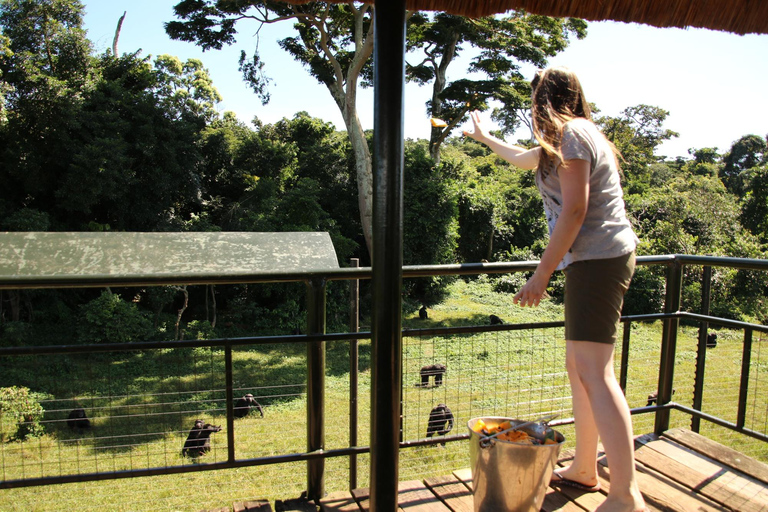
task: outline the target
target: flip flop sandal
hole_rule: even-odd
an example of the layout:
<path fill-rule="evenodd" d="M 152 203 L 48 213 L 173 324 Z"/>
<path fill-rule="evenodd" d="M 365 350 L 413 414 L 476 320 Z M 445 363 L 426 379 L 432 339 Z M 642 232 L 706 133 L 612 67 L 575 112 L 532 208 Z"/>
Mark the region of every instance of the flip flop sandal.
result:
<path fill-rule="evenodd" d="M 586 492 L 595 492 L 600 491 L 601 487 L 599 481 L 595 486 L 591 486 L 572 480 L 565 478 L 557 472 L 553 470 L 553 477 L 550 481 L 550 485 L 559 486 L 565 486 L 574 488 Z"/>

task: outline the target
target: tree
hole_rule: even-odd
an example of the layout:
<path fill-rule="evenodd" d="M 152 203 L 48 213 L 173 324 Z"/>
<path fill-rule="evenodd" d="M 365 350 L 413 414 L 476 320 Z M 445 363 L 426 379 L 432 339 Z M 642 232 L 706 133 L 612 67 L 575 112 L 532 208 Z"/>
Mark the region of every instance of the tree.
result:
<path fill-rule="evenodd" d="M 372 212 L 372 161 L 367 140 L 357 113 L 356 101 L 358 84 L 367 85 L 372 77 L 371 57 L 373 45 L 372 5 L 358 3 L 351 0 L 344 4 L 330 4 L 315 2 L 304 5 L 289 5 L 279 2 L 256 0 L 235 1 L 231 0 L 183 0 L 174 7 L 175 15 L 183 21 L 166 22 L 166 31 L 172 38 L 196 43 L 206 50 L 213 48 L 219 49 L 234 42 L 237 23 L 247 20 L 260 25 L 292 20 L 298 35 L 283 39 L 279 43 L 293 58 L 307 67 L 313 77 L 327 88 L 342 115 L 354 155 L 358 193 L 358 203 L 364 235 L 369 251 L 371 246 Z M 265 103 L 269 99 L 267 86 L 270 80 L 263 72 L 264 65 L 257 51 L 249 58 L 241 52 L 240 67 L 244 78 Z"/>
<path fill-rule="evenodd" d="M 766 140 L 755 134 L 743 136 L 733 143 L 728 153 L 723 156 L 723 166 L 720 172 L 720 177 L 728 190 L 740 197 L 744 193 L 743 172 L 755 167 L 760 163 L 765 163 L 768 156 L 768 152 L 766 152 Z"/>
<path fill-rule="evenodd" d="M 641 104 L 623 110 L 618 117 L 597 116 L 595 120 L 606 136 L 617 148 L 622 156 L 621 166 L 624 174 L 629 193 L 639 192 L 648 186 L 648 181 L 650 177 L 647 172 L 651 164 L 663 160 L 663 157 L 655 155 L 655 151 L 663 142 L 679 135 L 678 133 L 661 127 L 668 116 L 669 112 L 658 107 Z"/>
<path fill-rule="evenodd" d="M 454 129 L 466 120 L 468 112 L 475 109 L 486 110 L 493 99 L 502 105 L 495 109 L 493 116 L 501 124 L 503 133 L 513 133 L 520 123 L 528 121 L 525 112 L 530 106 L 530 86 L 521 73 L 520 66 L 525 63 L 541 67 L 546 66 L 547 58 L 555 55 L 567 47 L 571 35 L 581 39 L 586 36 L 586 21 L 570 18 L 564 19 L 528 14 L 521 10 L 503 17 L 488 17 L 473 19 L 441 13 L 430 15 L 417 13 L 410 17 L 407 37 L 408 49 L 422 58 L 421 62 L 407 66 L 407 79 L 422 85 L 432 83 L 432 97 L 427 103 L 427 115 L 446 121 L 446 126 L 433 126 L 430 135 L 429 151 L 432 158 L 439 163 L 441 145 Z M 467 77 L 452 81 L 448 81 L 448 69 L 468 46 L 477 49 L 477 54 L 470 60 Z"/>
<path fill-rule="evenodd" d="M 154 62 L 157 79 L 156 89 L 163 107 L 179 119 L 185 116 L 192 116 L 207 124 L 218 118 L 218 113 L 214 106 L 222 100 L 201 60 L 195 59 L 190 59 L 183 63 L 178 57 L 167 55 L 160 55 Z"/>
<path fill-rule="evenodd" d="M 0 60 L 0 74 L 3 80 L 5 122 L 0 133 L 0 159 L 3 171 L 3 186 L 2 195 L 11 210 L 26 207 L 45 211 L 53 202 L 58 177 L 64 170 L 64 159 L 71 147 L 70 134 L 76 123 L 84 89 L 90 84 L 93 77 L 93 63 L 90 56 L 91 46 L 82 27 L 83 4 L 76 0 L 3 0 L 0 4 L 0 24 L 3 34 L 3 54 Z"/>

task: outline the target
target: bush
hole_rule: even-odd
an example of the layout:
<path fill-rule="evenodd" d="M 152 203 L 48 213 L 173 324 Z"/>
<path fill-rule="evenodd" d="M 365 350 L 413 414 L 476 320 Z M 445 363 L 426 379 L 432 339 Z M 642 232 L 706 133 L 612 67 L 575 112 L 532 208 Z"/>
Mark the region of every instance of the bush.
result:
<path fill-rule="evenodd" d="M 27 387 L 15 387 L 0 388 L 0 440 L 23 440 L 29 437 L 39 437 L 45 432 L 40 422 L 43 418 L 44 410 L 39 401 L 47 396 L 37 393 L 32 393 Z"/>
<path fill-rule="evenodd" d="M 103 343 L 139 341 L 147 338 L 152 328 L 151 322 L 144 313 L 139 310 L 135 304 L 126 302 L 118 295 L 105 290 L 99 297 L 80 307 L 80 316 L 78 324 L 78 341 L 82 343 Z"/>

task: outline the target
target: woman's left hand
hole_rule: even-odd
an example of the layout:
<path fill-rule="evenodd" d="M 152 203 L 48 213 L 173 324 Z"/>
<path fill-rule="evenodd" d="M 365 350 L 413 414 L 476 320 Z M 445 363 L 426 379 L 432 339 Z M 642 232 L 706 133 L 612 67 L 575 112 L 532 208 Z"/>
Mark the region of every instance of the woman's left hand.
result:
<path fill-rule="evenodd" d="M 543 276 L 536 272 L 534 274 L 518 292 L 513 298 L 513 302 L 523 307 L 528 306 L 538 306 L 541 300 L 549 297 L 546 291 L 550 276 Z"/>

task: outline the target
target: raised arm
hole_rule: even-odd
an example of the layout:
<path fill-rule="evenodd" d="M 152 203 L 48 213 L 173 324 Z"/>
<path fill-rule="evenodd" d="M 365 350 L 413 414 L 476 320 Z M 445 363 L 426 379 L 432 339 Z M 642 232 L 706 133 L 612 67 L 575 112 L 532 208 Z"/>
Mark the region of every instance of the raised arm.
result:
<path fill-rule="evenodd" d="M 538 166 L 539 156 L 541 149 L 538 147 L 532 149 L 528 149 L 518 146 L 509 144 L 491 135 L 482 125 L 480 120 L 478 111 L 474 111 L 470 114 L 473 124 L 473 132 L 463 131 L 464 135 L 485 144 L 496 154 L 505 160 L 518 167 L 524 169 L 534 169 Z"/>

